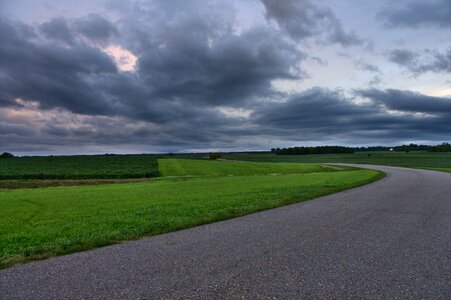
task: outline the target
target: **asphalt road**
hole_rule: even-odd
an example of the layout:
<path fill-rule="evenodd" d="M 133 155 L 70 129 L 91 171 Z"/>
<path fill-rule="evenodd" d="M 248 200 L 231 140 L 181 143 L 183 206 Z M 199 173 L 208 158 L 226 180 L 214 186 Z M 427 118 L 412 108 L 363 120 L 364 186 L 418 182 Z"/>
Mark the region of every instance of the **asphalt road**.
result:
<path fill-rule="evenodd" d="M 48 299 L 53 298 L 94 299 L 172 299 L 211 298 L 246 299 L 364 298 L 387 299 L 401 298 L 418 299 L 451 299 L 451 174 L 432 171 L 376 166 L 365 166 L 386 172 L 388 176 L 376 183 L 309 201 L 230 220 L 99 249 L 22 265 L 0 271 L 0 299 Z"/>

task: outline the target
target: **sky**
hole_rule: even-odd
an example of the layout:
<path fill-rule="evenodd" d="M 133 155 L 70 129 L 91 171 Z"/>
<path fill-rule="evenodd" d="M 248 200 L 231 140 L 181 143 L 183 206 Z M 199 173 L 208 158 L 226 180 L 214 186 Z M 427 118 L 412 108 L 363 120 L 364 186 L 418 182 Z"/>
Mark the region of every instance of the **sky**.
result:
<path fill-rule="evenodd" d="M 432 144 L 451 142 L 451 0 L 380 0 L 376 1 L 348 0 L 194 0 L 136 1 L 106 0 L 89 1 L 47 0 L 0 0 L 0 152 L 6 151 L 21 155 L 120 153 L 146 153 L 267 150 L 278 147 L 326 145 L 367 146 L 413 143 Z"/>

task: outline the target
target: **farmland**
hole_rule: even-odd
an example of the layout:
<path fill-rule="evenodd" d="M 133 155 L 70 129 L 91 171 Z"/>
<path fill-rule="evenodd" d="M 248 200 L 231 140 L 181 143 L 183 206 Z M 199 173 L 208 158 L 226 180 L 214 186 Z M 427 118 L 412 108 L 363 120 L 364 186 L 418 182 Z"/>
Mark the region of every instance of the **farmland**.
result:
<path fill-rule="evenodd" d="M 393 166 L 417 168 L 429 169 L 442 171 L 451 172 L 451 152 L 446 152 L 438 153 L 422 151 L 415 151 L 407 153 L 403 152 L 394 152 L 382 151 L 380 152 L 357 152 L 350 154 L 325 154 L 303 155 L 278 155 L 271 153 L 232 154 L 226 154 L 222 156 L 227 159 L 257 162 L 272 162 L 295 163 L 345 163 L 368 164 Z"/>
<path fill-rule="evenodd" d="M 0 159 L 0 179 L 101 179 L 113 179 L 134 178 L 153 177 L 158 176 L 157 157 L 149 155 L 94 155 L 90 156 L 56 156 L 34 157 L 20 157 L 16 158 Z"/>
<path fill-rule="evenodd" d="M 17 263 L 69 253 L 194 226 L 239 216 L 262 210 L 289 204 L 336 192 L 373 181 L 384 176 L 379 172 L 345 167 L 336 169 L 314 164 L 248 163 L 204 160 L 200 161 L 176 159 L 158 159 L 163 177 L 149 181 L 119 184 L 33 189 L 0 190 L 0 267 L 7 267 Z"/>

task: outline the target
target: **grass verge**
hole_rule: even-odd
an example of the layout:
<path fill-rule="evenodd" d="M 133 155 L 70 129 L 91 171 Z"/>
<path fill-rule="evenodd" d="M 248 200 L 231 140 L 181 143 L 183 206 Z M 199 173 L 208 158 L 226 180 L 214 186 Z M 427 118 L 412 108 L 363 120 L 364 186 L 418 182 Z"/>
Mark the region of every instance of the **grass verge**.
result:
<path fill-rule="evenodd" d="M 383 177 L 382 173 L 369 170 L 357 170 L 341 171 L 337 170 L 333 172 L 280 175 L 276 176 L 265 175 L 185 178 L 167 178 L 149 182 L 108 185 L 53 188 L 26 190 L 8 190 L 0 191 L 0 268 L 5 268 L 17 263 L 80 251 L 119 242 L 195 226 L 244 215 L 250 213 L 310 199 L 369 183 Z"/>

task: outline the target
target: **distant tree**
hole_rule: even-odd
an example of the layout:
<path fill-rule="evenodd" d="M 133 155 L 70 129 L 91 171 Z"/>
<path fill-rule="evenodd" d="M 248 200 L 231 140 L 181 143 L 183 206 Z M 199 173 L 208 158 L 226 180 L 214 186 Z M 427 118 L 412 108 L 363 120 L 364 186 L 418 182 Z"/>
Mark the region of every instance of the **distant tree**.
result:
<path fill-rule="evenodd" d="M 451 152 L 451 144 L 447 142 L 442 142 L 444 143 L 435 146 L 429 145 L 420 145 L 412 143 L 398 146 L 381 146 L 359 147 L 328 146 L 308 147 L 300 147 L 278 148 L 272 148 L 270 152 L 280 155 L 295 155 L 318 154 L 347 153 L 359 152 L 374 151 L 392 151 L 403 152 L 408 153 L 412 151 L 446 152 Z"/>
<path fill-rule="evenodd" d="M 317 154 L 321 154 L 344 153 L 352 153 L 354 152 L 354 148 L 339 146 L 320 146 L 316 147 L 299 147 L 281 148 L 283 149 L 278 148 L 274 150 L 275 153 L 279 155 L 300 155 Z"/>
<path fill-rule="evenodd" d="M 412 144 L 407 145 L 397 146 L 393 148 L 395 150 L 393 151 L 398 151 L 403 152 L 401 151 L 408 153 L 411 151 L 423 151 L 428 150 L 432 147 L 428 145 L 419 145 L 411 143 Z"/>
<path fill-rule="evenodd" d="M 385 146 L 371 146 L 367 147 L 356 147 L 355 146 L 354 151 L 359 152 L 376 151 L 388 151 L 392 148 L 391 147 Z"/>
<path fill-rule="evenodd" d="M 429 150 L 431 152 L 451 152 L 451 144 L 445 142 L 443 143 L 435 146 L 431 146 Z"/>
<path fill-rule="evenodd" d="M 14 155 L 8 152 L 3 152 L 0 156 L 0 158 L 13 158 L 14 156 Z"/>
<path fill-rule="evenodd" d="M 217 160 L 217 159 L 221 158 L 221 154 L 219 153 L 209 153 L 209 159 L 213 160 Z"/>

